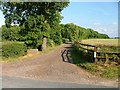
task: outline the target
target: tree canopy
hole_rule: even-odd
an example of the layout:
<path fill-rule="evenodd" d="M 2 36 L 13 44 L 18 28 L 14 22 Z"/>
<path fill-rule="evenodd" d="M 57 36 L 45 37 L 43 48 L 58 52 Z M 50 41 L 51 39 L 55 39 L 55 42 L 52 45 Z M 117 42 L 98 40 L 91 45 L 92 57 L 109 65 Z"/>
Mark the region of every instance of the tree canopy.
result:
<path fill-rule="evenodd" d="M 10 27 L 11 22 L 12 23 L 22 25 L 26 22 L 25 21 L 32 17 L 36 18 L 38 20 L 35 20 L 37 25 L 37 23 L 40 23 L 45 22 L 50 24 L 50 25 L 56 21 L 56 20 L 59 21 L 60 17 L 60 13 L 64 8 L 68 6 L 69 3 L 67 2 L 1 2 L 1 7 L 0 7 L 3 12 L 3 13 L 5 16 L 5 22 L 7 27 Z M 40 22 L 37 22 L 38 21 Z"/>
<path fill-rule="evenodd" d="M 60 44 L 65 41 L 70 41 L 74 42 L 74 41 L 82 39 L 97 38 L 109 38 L 108 35 L 99 33 L 98 32 L 88 28 L 88 29 L 78 26 L 72 23 L 64 24 L 60 24 L 60 20 L 64 17 L 61 16 L 61 11 L 70 4 L 68 3 L 70 2 L 1 2 L 0 5 L 0 11 L 1 9 L 5 17 L 5 25 L 7 26 L 2 26 L 2 38 L 7 40 L 14 41 L 24 41 L 28 48 L 36 48 L 43 43 L 44 37 L 47 38 L 48 43 L 46 44 L 53 45 L 50 43 Z M 14 26 L 11 26 L 11 24 L 14 24 Z M 20 26 L 17 26 L 18 25 Z"/>
<path fill-rule="evenodd" d="M 69 2 L 0 2 L 1 6 L 0 8 L 2 11 L 5 17 L 5 21 L 6 27 L 10 28 L 12 23 L 14 24 L 18 24 L 19 25 L 21 29 L 20 29 L 19 33 L 22 38 L 19 40 L 24 41 L 25 41 L 28 46 L 35 46 L 32 48 L 36 47 L 41 44 L 43 36 L 44 37 L 50 37 L 51 34 L 52 35 L 51 31 L 52 29 L 55 34 L 61 30 L 57 30 L 59 29 L 59 24 L 62 17 L 60 14 L 63 9 L 68 6 Z M 62 37 L 59 34 L 58 33 L 58 38 Z M 55 41 L 57 42 L 56 39 Z"/>

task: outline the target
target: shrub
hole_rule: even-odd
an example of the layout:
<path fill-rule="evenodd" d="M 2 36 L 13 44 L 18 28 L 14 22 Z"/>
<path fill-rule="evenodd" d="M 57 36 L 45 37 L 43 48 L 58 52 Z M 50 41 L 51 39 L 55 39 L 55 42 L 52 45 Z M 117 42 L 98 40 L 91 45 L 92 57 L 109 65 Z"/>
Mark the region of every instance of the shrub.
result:
<path fill-rule="evenodd" d="M 47 39 L 47 46 L 52 46 L 50 47 L 54 46 L 55 43 L 54 42 L 52 39 Z"/>
<path fill-rule="evenodd" d="M 20 42 L 5 42 L 4 44 L 3 42 L 2 51 L 2 56 L 5 58 L 12 57 L 25 55 L 27 51 L 27 48 L 25 44 Z"/>
<path fill-rule="evenodd" d="M 62 42 L 62 38 L 59 32 L 56 32 L 55 36 L 52 38 L 56 45 L 60 45 Z"/>
<path fill-rule="evenodd" d="M 14 41 L 18 40 L 20 37 L 19 33 L 20 29 L 20 27 L 18 26 L 12 26 L 9 28 L 8 28 L 4 25 L 3 24 L 2 29 L 1 33 L 3 33 L 1 35 L 3 40 L 7 40 Z"/>
<path fill-rule="evenodd" d="M 69 41 L 69 39 L 63 38 L 62 41 L 63 39 L 63 43 L 68 43 Z"/>

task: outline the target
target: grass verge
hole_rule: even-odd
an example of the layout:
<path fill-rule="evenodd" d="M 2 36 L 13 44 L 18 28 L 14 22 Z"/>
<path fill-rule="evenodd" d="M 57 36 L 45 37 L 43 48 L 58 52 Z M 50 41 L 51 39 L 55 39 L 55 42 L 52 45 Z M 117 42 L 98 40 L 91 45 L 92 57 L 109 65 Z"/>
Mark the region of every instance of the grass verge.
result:
<path fill-rule="evenodd" d="M 7 58 L 0 58 L 0 61 L 3 63 L 15 62 L 23 60 L 28 60 L 32 58 L 36 57 L 43 54 L 53 51 L 59 48 L 60 46 L 61 45 L 56 45 L 51 47 L 49 46 L 43 51 L 37 51 L 39 52 L 33 55 L 31 55 L 19 56 Z"/>
<path fill-rule="evenodd" d="M 95 75 L 106 79 L 114 79 L 118 78 L 119 75 L 120 77 L 120 70 L 118 69 L 120 66 L 112 65 L 99 65 L 94 63 L 88 62 L 88 61 L 83 59 L 83 55 L 82 54 L 77 47 L 73 46 L 73 50 L 71 54 L 73 61 L 73 63 L 80 67 L 81 67 L 86 70 Z"/>

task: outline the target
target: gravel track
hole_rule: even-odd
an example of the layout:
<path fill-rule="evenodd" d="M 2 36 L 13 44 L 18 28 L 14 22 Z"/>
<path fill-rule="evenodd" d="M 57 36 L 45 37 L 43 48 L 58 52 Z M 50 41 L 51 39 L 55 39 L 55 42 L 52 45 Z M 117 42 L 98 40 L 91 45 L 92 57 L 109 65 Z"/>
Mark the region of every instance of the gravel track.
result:
<path fill-rule="evenodd" d="M 64 50 L 70 50 L 71 44 L 63 44 L 61 47 L 55 50 L 49 52 L 45 54 L 39 55 L 35 57 L 28 60 L 22 60 L 17 62 L 5 63 L 2 64 L 2 76 L 17 77 L 29 79 L 34 80 L 39 80 L 55 82 L 60 82 L 75 83 L 80 84 L 97 85 L 110 86 L 117 87 L 118 85 L 116 81 L 105 80 L 97 77 L 91 74 L 79 67 L 71 63 L 67 62 L 67 58 L 65 59 L 66 61 L 63 61 L 63 59 L 61 55 Z"/>

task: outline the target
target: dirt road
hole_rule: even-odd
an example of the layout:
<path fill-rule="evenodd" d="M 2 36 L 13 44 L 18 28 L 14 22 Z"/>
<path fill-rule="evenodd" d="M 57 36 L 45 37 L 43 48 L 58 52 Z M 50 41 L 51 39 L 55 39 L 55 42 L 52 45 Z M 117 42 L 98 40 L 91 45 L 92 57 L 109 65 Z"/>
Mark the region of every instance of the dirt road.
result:
<path fill-rule="evenodd" d="M 72 64 L 72 61 L 70 57 L 71 44 L 64 44 L 59 48 L 55 50 L 49 52 L 45 54 L 37 56 L 28 60 L 16 62 L 8 63 L 2 65 L 2 76 L 18 77 L 23 78 L 35 80 L 39 80 L 55 82 L 74 83 L 80 84 L 97 85 L 110 86 L 117 87 L 117 83 L 114 81 L 99 79 L 101 78 L 96 77 L 89 73 L 79 67 L 75 66 L 77 65 Z"/>

